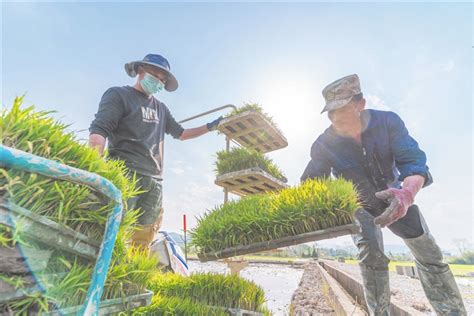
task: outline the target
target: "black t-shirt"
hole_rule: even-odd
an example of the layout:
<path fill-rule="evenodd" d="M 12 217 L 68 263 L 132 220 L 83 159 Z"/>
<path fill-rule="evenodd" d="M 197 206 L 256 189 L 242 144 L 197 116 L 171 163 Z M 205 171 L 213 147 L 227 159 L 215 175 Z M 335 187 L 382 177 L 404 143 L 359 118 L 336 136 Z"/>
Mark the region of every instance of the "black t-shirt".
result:
<path fill-rule="evenodd" d="M 164 135 L 169 134 L 178 139 L 185 129 L 174 119 L 166 105 L 154 97 L 150 97 L 130 86 L 123 87 L 112 87 L 105 92 L 100 102 L 98 111 L 89 129 L 90 133 L 99 134 L 108 139 L 108 149 L 111 157 L 124 160 L 128 168 L 138 173 L 162 179 Z"/>

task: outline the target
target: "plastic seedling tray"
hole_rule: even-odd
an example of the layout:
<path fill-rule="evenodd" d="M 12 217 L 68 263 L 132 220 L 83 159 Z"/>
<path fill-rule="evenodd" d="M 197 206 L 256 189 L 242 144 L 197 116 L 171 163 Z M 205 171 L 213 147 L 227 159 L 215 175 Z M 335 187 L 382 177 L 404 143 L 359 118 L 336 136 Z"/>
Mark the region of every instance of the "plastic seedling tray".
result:
<path fill-rule="evenodd" d="M 57 249 L 63 250 L 67 252 L 81 257 L 90 261 L 95 261 L 98 255 L 100 246 L 100 242 L 75 231 L 73 229 L 57 223 L 37 214 L 31 212 L 21 207 L 0 199 L 0 225 L 4 225 L 12 227 L 16 224 L 20 229 L 21 233 L 35 241 Z"/>
<path fill-rule="evenodd" d="M 286 139 L 280 131 L 261 113 L 254 111 L 246 111 L 222 120 L 217 129 L 231 139 L 235 141 L 244 147 L 251 148 L 264 153 L 269 152 L 286 147 L 288 143 Z"/>
<path fill-rule="evenodd" d="M 153 294 L 154 293 L 148 290 L 141 294 L 133 295 L 122 298 L 112 299 L 101 301 L 99 308 L 99 315 L 108 315 L 116 313 L 135 309 L 141 307 L 150 305 Z M 77 306 L 61 309 L 60 311 L 56 311 L 42 314 L 44 316 L 57 316 L 76 315 L 81 310 L 82 306 Z"/>
<path fill-rule="evenodd" d="M 284 247 L 315 241 L 334 238 L 345 235 L 353 234 L 359 232 L 359 227 L 356 223 L 344 225 L 325 229 L 293 236 L 286 237 L 279 239 L 247 245 L 238 246 L 208 253 L 198 254 L 198 257 L 201 262 L 205 262 L 249 254 L 272 250 Z"/>
<path fill-rule="evenodd" d="M 215 183 L 215 184 L 225 188 L 230 192 L 240 196 L 264 193 L 270 191 L 277 191 L 287 187 L 285 183 L 277 179 L 266 172 L 259 168 L 252 168 L 225 174 L 217 177 Z"/>
<path fill-rule="evenodd" d="M 225 309 L 229 312 L 231 316 L 263 316 L 263 314 L 258 312 L 245 310 L 243 309 L 227 308 Z"/>
<path fill-rule="evenodd" d="M 216 306 L 210 306 L 214 309 L 218 309 L 227 311 L 231 316 L 263 316 L 263 314 L 258 312 L 246 310 L 245 309 L 231 308 Z"/>

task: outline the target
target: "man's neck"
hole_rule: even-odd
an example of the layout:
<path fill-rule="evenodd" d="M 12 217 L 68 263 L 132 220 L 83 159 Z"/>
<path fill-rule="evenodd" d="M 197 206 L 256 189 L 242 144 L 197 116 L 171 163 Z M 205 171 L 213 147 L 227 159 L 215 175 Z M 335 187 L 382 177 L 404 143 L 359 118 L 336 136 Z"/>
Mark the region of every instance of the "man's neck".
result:
<path fill-rule="evenodd" d="M 153 95 L 148 95 L 143 89 L 139 83 L 138 81 L 137 84 L 136 82 L 134 86 L 133 84 L 133 88 L 138 91 L 140 92 L 149 98 L 153 97 L 151 96 Z"/>
<path fill-rule="evenodd" d="M 360 119 L 359 119 L 350 124 L 347 124 L 341 127 L 336 127 L 338 126 L 333 125 L 333 127 L 337 134 L 344 137 L 348 137 L 353 139 L 358 143 L 360 144 L 361 142 L 362 127 L 362 123 Z"/>

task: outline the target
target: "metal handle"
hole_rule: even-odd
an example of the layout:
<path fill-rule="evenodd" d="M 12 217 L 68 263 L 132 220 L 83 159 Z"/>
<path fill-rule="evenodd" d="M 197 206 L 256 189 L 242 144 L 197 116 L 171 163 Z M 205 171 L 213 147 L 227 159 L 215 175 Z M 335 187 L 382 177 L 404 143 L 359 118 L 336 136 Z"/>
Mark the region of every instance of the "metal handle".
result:
<path fill-rule="evenodd" d="M 226 108 L 233 108 L 234 110 L 238 108 L 236 106 L 231 104 L 227 104 L 227 105 L 222 106 L 205 112 L 191 117 L 183 120 L 179 121 L 179 123 L 184 123 L 200 117 L 216 112 Z"/>

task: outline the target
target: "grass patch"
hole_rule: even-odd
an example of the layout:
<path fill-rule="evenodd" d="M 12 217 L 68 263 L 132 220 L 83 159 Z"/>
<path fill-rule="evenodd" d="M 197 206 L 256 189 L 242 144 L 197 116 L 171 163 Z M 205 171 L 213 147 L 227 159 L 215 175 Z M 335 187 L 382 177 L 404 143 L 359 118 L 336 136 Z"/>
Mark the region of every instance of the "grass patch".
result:
<path fill-rule="evenodd" d="M 217 159 L 215 165 L 216 166 L 215 171 L 216 175 L 220 176 L 232 172 L 257 167 L 263 170 L 278 179 L 286 182 L 286 179 L 283 173 L 278 166 L 276 166 L 274 162 L 263 154 L 255 150 L 241 147 L 235 147 L 228 151 L 225 150 L 217 152 Z"/>
<path fill-rule="evenodd" d="M 205 213 L 202 217 L 198 218 L 198 225 L 192 232 L 192 244 L 201 254 L 241 245 L 247 245 L 300 234 L 346 224 L 353 222 L 353 214 L 358 207 L 357 194 L 351 182 L 341 179 L 313 179 L 305 182 L 299 186 L 282 190 L 277 193 L 271 193 L 246 197 L 239 200 L 227 203 Z"/>

